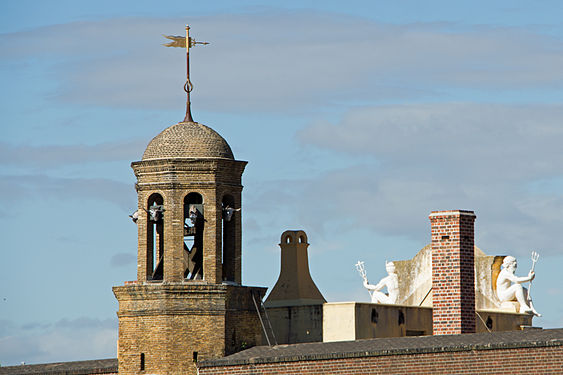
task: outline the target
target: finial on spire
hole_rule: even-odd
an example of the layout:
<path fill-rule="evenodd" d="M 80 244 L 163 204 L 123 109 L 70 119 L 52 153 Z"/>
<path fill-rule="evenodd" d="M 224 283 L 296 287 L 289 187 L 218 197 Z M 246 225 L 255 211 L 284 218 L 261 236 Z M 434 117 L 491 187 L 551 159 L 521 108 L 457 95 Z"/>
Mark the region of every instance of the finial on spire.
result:
<path fill-rule="evenodd" d="M 206 45 L 210 43 L 206 42 L 201 42 L 197 41 L 189 36 L 189 31 L 190 27 L 186 25 L 186 37 L 178 36 L 170 36 L 164 35 L 165 38 L 172 40 L 173 41 L 162 45 L 169 47 L 177 47 L 186 48 L 186 54 L 187 76 L 186 82 L 184 85 L 184 90 L 187 95 L 186 111 L 186 115 L 183 122 L 194 122 L 191 113 L 191 109 L 190 94 L 193 89 L 193 86 L 190 80 L 189 65 L 189 49 L 197 44 Z"/>

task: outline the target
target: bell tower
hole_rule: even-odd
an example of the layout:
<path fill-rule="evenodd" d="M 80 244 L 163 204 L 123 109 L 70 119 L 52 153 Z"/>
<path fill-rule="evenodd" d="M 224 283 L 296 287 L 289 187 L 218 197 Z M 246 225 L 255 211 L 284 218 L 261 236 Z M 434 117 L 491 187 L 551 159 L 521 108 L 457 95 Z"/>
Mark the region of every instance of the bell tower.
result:
<path fill-rule="evenodd" d="M 138 205 L 138 253 L 137 280 L 151 282 L 179 282 L 185 280 L 203 280 L 215 284 L 225 282 L 241 284 L 241 212 L 242 174 L 247 163 L 235 160 L 227 142 L 211 128 L 195 122 L 181 122 L 164 130 L 149 143 L 141 161 L 131 163 L 137 179 Z"/>
<path fill-rule="evenodd" d="M 196 374 L 196 361 L 221 357 L 261 343 L 261 326 L 254 302 L 261 300 L 267 289 L 241 286 L 242 225 L 241 214 L 242 175 L 247 162 L 236 160 L 228 143 L 214 130 L 193 120 L 190 111 L 189 93 L 191 86 L 189 76 L 185 86 L 188 93 L 186 119 L 167 128 L 150 141 L 141 160 L 131 164 L 137 180 L 138 208 L 134 218 L 138 227 L 138 245 L 137 280 L 112 288 L 119 303 L 118 317 L 119 321 L 118 356 L 119 374 Z M 196 43 L 186 34 L 185 43 L 187 50 Z"/>

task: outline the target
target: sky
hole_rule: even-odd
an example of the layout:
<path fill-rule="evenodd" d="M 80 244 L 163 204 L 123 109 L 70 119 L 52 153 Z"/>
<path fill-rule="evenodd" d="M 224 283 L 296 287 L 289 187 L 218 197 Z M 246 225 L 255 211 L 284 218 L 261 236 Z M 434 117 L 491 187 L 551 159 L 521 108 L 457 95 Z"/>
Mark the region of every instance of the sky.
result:
<path fill-rule="evenodd" d="M 430 211 L 460 209 L 476 211 L 476 245 L 488 255 L 516 255 L 522 277 L 531 267 L 530 251 L 540 253 L 532 290 L 535 307 L 544 316 L 534 319 L 534 325 L 546 328 L 563 327 L 563 20 L 562 1 L 293 1 L 121 1 L 4 1 L 0 2 L 0 206 L 7 211 L 1 215 L 0 332 L 0 364 L 39 363 L 116 357 L 118 304 L 110 288 L 136 278 L 137 230 L 128 216 L 136 209 L 135 178 L 129 164 L 140 159 L 148 142 L 159 132 L 183 119 L 185 64 L 183 50 L 162 47 L 165 35 L 182 35 L 187 23 L 194 38 L 211 43 L 191 49 L 192 111 L 195 120 L 213 128 L 229 142 L 237 160 L 249 161 L 243 176 L 243 284 L 272 288 L 279 274 L 279 235 L 288 228 L 307 231 L 311 274 L 327 301 L 370 301 L 353 264 L 364 260 L 370 281 L 385 276 L 385 261 L 410 259 L 430 241 Z"/>

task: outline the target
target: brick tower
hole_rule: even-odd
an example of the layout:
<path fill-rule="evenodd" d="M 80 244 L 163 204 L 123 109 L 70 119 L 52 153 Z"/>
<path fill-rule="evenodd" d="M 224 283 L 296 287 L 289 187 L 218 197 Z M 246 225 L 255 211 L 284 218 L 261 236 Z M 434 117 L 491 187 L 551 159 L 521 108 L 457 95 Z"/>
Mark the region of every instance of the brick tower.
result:
<path fill-rule="evenodd" d="M 473 211 L 453 210 L 455 211 L 435 211 L 430 214 L 432 242 L 432 280 L 433 302 L 433 335 L 472 333 L 476 331 L 475 318 L 475 285 L 474 262 L 474 222 L 476 217 Z"/>
<path fill-rule="evenodd" d="M 265 288 L 241 287 L 241 180 L 246 162 L 235 160 L 230 147 L 220 135 L 210 128 L 192 121 L 184 121 L 165 129 L 150 142 L 141 161 L 133 162 L 132 167 L 137 178 L 138 206 L 138 250 L 137 281 L 112 288 L 119 303 L 119 330 L 118 357 L 120 374 L 196 374 L 196 361 L 224 356 L 261 343 L 261 329 L 253 298 L 259 301 L 265 293 Z"/>

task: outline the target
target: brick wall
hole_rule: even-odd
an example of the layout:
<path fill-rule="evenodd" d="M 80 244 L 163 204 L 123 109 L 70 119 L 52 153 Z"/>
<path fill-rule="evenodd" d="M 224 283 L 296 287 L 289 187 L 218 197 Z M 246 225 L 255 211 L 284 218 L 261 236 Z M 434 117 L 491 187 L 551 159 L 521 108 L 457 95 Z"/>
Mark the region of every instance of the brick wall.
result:
<path fill-rule="evenodd" d="M 199 375 L 244 374 L 259 374 L 263 375 L 274 374 L 301 375 L 314 374 L 459 374 L 493 373 L 498 374 L 563 374 L 563 346 L 555 347 L 540 347 L 532 348 L 528 347 L 486 350 L 475 350 L 416 354 L 368 356 L 359 357 L 321 360 L 293 361 L 248 364 L 233 366 L 199 367 Z"/>
<path fill-rule="evenodd" d="M 197 352 L 197 361 L 223 357 L 246 348 L 261 344 L 261 326 L 252 301 L 252 292 L 258 300 L 263 297 L 266 288 L 246 287 L 190 282 L 173 284 L 134 284 L 112 288 L 119 303 L 119 343 L 118 352 L 119 374 L 178 374 L 187 375 L 196 373 L 196 364 L 194 360 Z"/>
<path fill-rule="evenodd" d="M 203 235 L 203 271 L 205 280 L 211 283 L 219 283 L 223 282 L 222 251 L 222 198 L 229 194 L 234 200 L 235 208 L 241 208 L 241 200 L 242 188 L 241 181 L 246 162 L 226 159 L 208 159 L 190 160 L 161 159 L 134 162 L 131 164 L 137 178 L 139 221 L 137 221 L 138 229 L 138 282 L 149 280 L 152 270 L 146 259 L 151 258 L 150 241 L 147 235 L 147 219 L 148 199 L 153 194 L 159 194 L 164 200 L 164 281 L 178 282 L 183 280 L 184 198 L 190 193 L 195 192 L 202 196 L 204 205 L 205 227 Z M 228 271 L 231 280 L 241 284 L 241 253 L 242 241 L 241 212 L 235 213 L 234 228 L 230 233 L 233 246 L 232 253 L 226 257 Z"/>
<path fill-rule="evenodd" d="M 260 302 L 267 289 L 222 284 L 224 280 L 241 284 L 242 221 L 238 210 L 229 223 L 225 224 L 222 217 L 223 203 L 240 210 L 242 188 L 241 181 L 246 162 L 234 160 L 227 142 L 211 129 L 195 122 L 170 126 L 151 141 L 142 160 L 131 164 L 137 179 L 136 187 L 138 195 L 138 253 L 137 282 L 113 288 L 114 293 L 119 302 L 119 339 L 118 358 L 120 374 L 196 374 L 196 361 L 222 357 L 261 343 L 261 328 L 252 295 Z M 185 280 L 186 267 L 184 238 L 186 207 L 190 202 L 190 193 L 200 194 L 205 224 L 197 228 L 198 249 L 202 254 L 203 280 Z M 164 209 L 163 218 L 155 231 L 147 213 L 156 196 Z M 152 279 L 156 265 L 153 258 L 162 259 L 162 273 Z M 161 241 L 153 245 L 154 231 L 161 235 Z"/>
<path fill-rule="evenodd" d="M 474 333 L 476 329 L 475 314 L 474 236 L 474 226 L 475 214 L 471 211 L 461 211 L 435 211 L 430 214 L 432 242 L 432 282 L 433 304 L 433 334 L 438 335 L 449 334 Z"/>
<path fill-rule="evenodd" d="M 227 286 L 227 291 L 225 305 L 226 314 L 224 338 L 225 344 L 225 355 L 229 355 L 257 345 L 262 345 L 262 329 L 253 299 L 254 298 L 258 305 L 266 292 L 266 288 L 250 287 Z"/>

